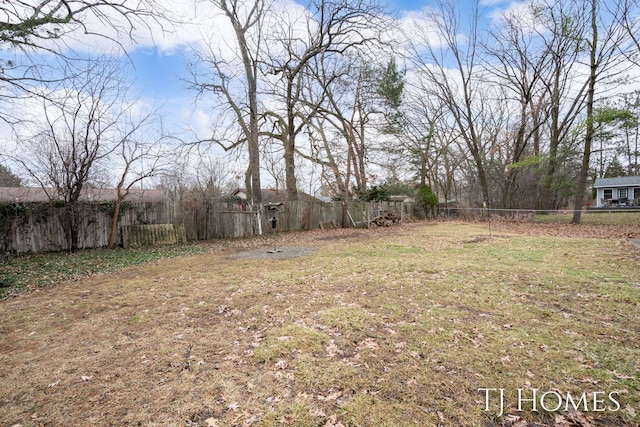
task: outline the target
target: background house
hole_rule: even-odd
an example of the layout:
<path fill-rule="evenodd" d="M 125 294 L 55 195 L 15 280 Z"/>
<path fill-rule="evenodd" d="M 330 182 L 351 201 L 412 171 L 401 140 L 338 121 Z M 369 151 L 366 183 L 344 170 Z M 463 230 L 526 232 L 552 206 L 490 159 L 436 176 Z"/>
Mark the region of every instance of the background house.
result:
<path fill-rule="evenodd" d="M 625 176 L 623 177 L 597 178 L 593 187 L 596 191 L 596 207 L 623 206 L 640 206 L 640 176 Z"/>
<path fill-rule="evenodd" d="M 287 201 L 287 191 L 283 189 L 282 190 L 268 189 L 261 189 L 262 203 L 279 203 Z M 306 193 L 302 191 L 298 191 L 298 200 L 304 202 L 315 202 L 322 203 L 322 200 Z M 247 196 L 246 193 L 246 189 L 240 188 L 234 191 L 231 195 L 246 201 Z"/>

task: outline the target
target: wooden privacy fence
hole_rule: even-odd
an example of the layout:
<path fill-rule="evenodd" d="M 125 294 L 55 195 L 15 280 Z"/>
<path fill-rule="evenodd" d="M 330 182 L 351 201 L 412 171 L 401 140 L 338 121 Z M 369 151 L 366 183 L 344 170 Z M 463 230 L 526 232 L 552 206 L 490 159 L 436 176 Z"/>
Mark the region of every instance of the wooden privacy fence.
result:
<path fill-rule="evenodd" d="M 271 231 L 271 218 L 276 214 L 278 221 L 278 230 L 286 232 L 304 230 L 319 229 L 321 224 L 331 224 L 336 227 L 367 226 L 369 221 L 384 211 L 391 210 L 406 219 L 412 215 L 413 204 L 400 202 L 349 202 L 345 207 L 342 202 L 323 202 L 314 200 L 310 201 L 285 202 L 278 213 L 261 208 L 260 215 L 255 211 L 242 210 L 240 205 L 233 205 L 221 202 L 201 204 L 192 204 L 184 209 L 178 209 L 178 221 L 185 224 L 187 240 L 203 240 L 217 238 L 235 238 L 260 234 L 260 229 L 264 233 Z"/>
<path fill-rule="evenodd" d="M 124 206 L 118 225 L 116 244 L 127 247 L 151 244 L 161 244 L 217 238 L 236 238 L 271 232 L 271 217 L 275 214 L 263 208 L 260 212 L 241 210 L 243 206 L 208 200 L 174 205 L 172 201 L 152 202 L 129 202 Z M 68 250 L 60 219 L 63 209 L 47 203 L 21 203 L 21 209 L 14 209 L 4 202 L 4 208 L 0 212 L 0 252 L 5 253 L 28 253 Z M 370 220 L 387 210 L 393 211 L 405 218 L 412 213 L 412 204 L 397 202 L 351 202 L 344 206 L 342 202 L 323 202 L 315 200 L 285 202 L 277 214 L 279 232 L 318 229 L 322 224 L 338 227 L 367 226 Z M 83 203 L 80 212 L 81 222 L 78 247 L 82 249 L 107 246 L 111 225 L 109 205 L 104 203 Z"/>
<path fill-rule="evenodd" d="M 31 253 L 68 250 L 64 231 L 61 225 L 60 216 L 65 212 L 63 208 L 49 203 L 33 202 L 22 202 L 11 205 L 6 202 L 2 202 L 3 209 L 0 213 L 0 250 L 4 253 Z M 110 213 L 111 205 L 103 203 L 87 203 L 79 205 L 81 223 L 79 229 L 79 237 L 78 248 L 83 249 L 107 246 L 112 222 Z M 161 202 L 128 202 L 123 207 L 119 221 L 119 227 L 137 224 L 162 224 L 173 223 L 174 211 L 172 202 L 168 201 Z M 122 244 L 122 237 L 119 232 L 115 244 Z"/>

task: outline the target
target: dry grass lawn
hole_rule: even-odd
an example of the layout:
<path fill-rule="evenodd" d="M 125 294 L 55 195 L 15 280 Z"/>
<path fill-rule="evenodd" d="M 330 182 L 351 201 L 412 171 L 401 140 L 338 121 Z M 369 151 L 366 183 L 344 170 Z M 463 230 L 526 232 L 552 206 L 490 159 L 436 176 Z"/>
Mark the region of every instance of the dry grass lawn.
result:
<path fill-rule="evenodd" d="M 637 425 L 640 421 L 640 250 L 623 239 L 567 238 L 492 230 L 490 236 L 486 226 L 460 223 L 409 224 L 373 230 L 342 230 L 285 235 L 282 246 L 300 248 L 299 257 L 248 256 L 233 246 L 214 245 L 206 253 L 174 258 L 25 293 L 0 302 L 0 426 L 492 426 L 493 425 Z M 578 405 L 582 411 L 567 410 L 566 401 L 554 412 L 526 402 L 520 412 L 517 407 L 518 388 L 529 398 L 536 388 L 538 397 L 547 392 L 586 398 Z M 500 414 L 498 394 L 491 394 L 488 410 L 482 388 L 504 389 L 504 413 Z M 546 408 L 556 407 L 555 394 L 547 394 Z"/>

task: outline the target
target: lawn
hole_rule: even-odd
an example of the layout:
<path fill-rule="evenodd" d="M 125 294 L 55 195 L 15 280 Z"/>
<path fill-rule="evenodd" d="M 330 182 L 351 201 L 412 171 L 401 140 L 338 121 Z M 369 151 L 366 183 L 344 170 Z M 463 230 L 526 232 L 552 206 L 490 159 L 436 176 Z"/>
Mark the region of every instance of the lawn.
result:
<path fill-rule="evenodd" d="M 621 225 L 635 225 L 640 224 L 640 209 L 629 209 L 614 208 L 610 209 L 595 209 L 581 212 L 581 223 L 586 224 Z M 565 224 L 570 222 L 573 217 L 573 211 L 561 211 L 542 214 L 538 213 L 531 220 L 531 222 L 538 223 L 561 223 Z"/>
<path fill-rule="evenodd" d="M 561 426 L 634 425 L 640 422 L 640 249 L 625 240 L 547 236 L 528 225 L 531 233 L 501 231 L 497 223 L 490 232 L 484 224 L 420 223 L 368 230 L 336 230 L 285 235 L 280 242 L 286 256 L 270 257 L 268 240 L 256 240 L 260 244 L 214 245 L 200 252 L 56 284 L 0 301 L 0 425 L 41 426 L 77 425 L 96 426 L 430 426 L 557 425 Z"/>
<path fill-rule="evenodd" d="M 5 258 L 0 261 L 0 299 L 22 292 L 52 286 L 63 281 L 73 280 L 99 273 L 109 272 L 126 267 L 155 261 L 166 258 L 177 257 L 198 252 L 203 250 L 202 246 L 189 244 L 158 247 L 148 247 L 129 249 L 125 250 L 120 248 L 112 250 L 102 248 L 98 249 L 84 250 L 72 253 L 65 252 L 21 255 L 23 256 Z"/>

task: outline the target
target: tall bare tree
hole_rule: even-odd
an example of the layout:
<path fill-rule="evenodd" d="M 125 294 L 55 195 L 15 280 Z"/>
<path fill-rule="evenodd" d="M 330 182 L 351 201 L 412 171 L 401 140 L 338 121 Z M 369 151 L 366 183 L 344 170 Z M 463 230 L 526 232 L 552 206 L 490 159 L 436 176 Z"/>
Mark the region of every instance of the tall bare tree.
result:
<path fill-rule="evenodd" d="M 447 108 L 449 116 L 474 163 L 477 179 L 484 203 L 489 203 L 490 198 L 489 183 L 485 165 L 487 141 L 482 131 L 487 122 L 488 104 L 486 100 L 490 98 L 483 93 L 484 88 L 478 51 L 480 47 L 479 32 L 479 3 L 474 0 L 465 9 L 465 18 L 468 24 L 464 42 L 460 35 L 462 31 L 462 12 L 457 2 L 448 0 L 436 0 L 437 10 L 432 10 L 428 18 L 431 26 L 421 26 L 413 38 L 412 57 L 420 71 L 421 89 L 425 95 L 435 97 Z"/>
<path fill-rule="evenodd" d="M 564 147 L 570 147 L 573 143 L 573 133 L 584 111 L 587 88 L 587 82 L 579 76 L 580 58 L 586 26 L 585 16 L 580 14 L 580 5 L 575 2 L 552 1 L 531 4 L 535 11 L 536 25 L 536 35 L 550 56 L 548 71 L 542 77 L 541 82 L 546 91 L 542 112 L 537 121 L 546 121 L 545 130 L 546 150 L 541 157 L 545 159 L 543 163 L 541 188 L 538 203 L 539 209 L 556 209 L 563 198 L 557 190 L 566 186 L 562 168 Z"/>
<path fill-rule="evenodd" d="M 537 42 L 534 27 L 529 21 L 530 17 L 512 12 L 504 16 L 499 27 L 490 30 L 491 39 L 484 47 L 489 56 L 487 67 L 493 83 L 503 88 L 504 98 L 496 101 L 512 107 L 508 126 L 509 130 L 504 142 L 506 153 L 502 191 L 501 208 L 516 208 L 518 174 L 522 169 L 518 165 L 528 154 L 533 154 L 532 145 L 544 122 L 539 113 L 544 101 L 545 93 L 542 78 L 546 75 L 550 62 L 550 51 Z"/>
<path fill-rule="evenodd" d="M 119 167 L 116 186 L 116 199 L 114 205 L 108 241 L 108 247 L 113 247 L 116 242 L 118 225 L 122 204 L 133 188 L 138 185 L 142 186 L 143 181 L 154 177 L 175 165 L 176 157 L 175 150 L 169 146 L 173 139 L 165 129 L 155 110 L 139 115 L 127 108 L 121 116 L 111 143 L 117 145 L 111 158 L 114 166 Z"/>
<path fill-rule="evenodd" d="M 624 72 L 629 68 L 625 63 L 628 57 L 630 36 L 624 25 L 620 25 L 620 21 L 614 17 L 603 0 L 584 0 L 582 3 L 589 19 L 586 35 L 584 41 L 588 58 L 587 64 L 589 69 L 587 81 L 586 120 L 582 160 L 577 180 L 575 207 L 572 223 L 580 223 L 582 210 L 585 200 L 588 182 L 591 157 L 591 151 L 594 135 L 594 121 L 596 97 L 596 87 L 600 82 L 611 81 L 612 77 Z M 616 9 L 612 9 L 614 13 L 620 13 Z"/>
<path fill-rule="evenodd" d="M 230 43 L 238 55 L 238 60 L 229 59 L 223 52 L 214 50 L 214 42 L 210 43 L 210 50 L 205 53 L 196 53 L 195 61 L 190 66 L 192 79 L 191 84 L 201 97 L 206 93 L 213 93 L 222 103 L 223 108 L 230 109 L 235 127 L 239 127 L 239 132 L 228 142 L 217 136 L 210 138 L 227 150 L 233 149 L 246 144 L 248 151 L 248 165 L 245 175 L 245 183 L 248 201 L 258 209 L 261 202 L 261 191 L 260 166 L 258 86 L 264 33 L 264 27 L 270 5 L 270 0 L 255 0 L 248 2 L 240 0 L 208 0 L 223 13 L 232 27 L 235 38 L 234 43 Z"/>
<path fill-rule="evenodd" d="M 314 60 L 320 58 L 327 59 L 333 56 L 341 56 L 361 48 L 372 42 L 380 42 L 379 32 L 382 28 L 382 8 L 365 0 L 312 0 L 306 13 L 299 19 L 291 18 L 291 22 L 270 34 L 268 71 L 277 77 L 272 94 L 279 97 L 283 105 L 281 110 L 268 112 L 273 121 L 275 130 L 284 147 L 284 153 L 287 195 L 289 200 L 298 200 L 295 159 L 297 136 L 304 131 L 308 117 L 316 113 L 315 107 L 310 107 L 304 100 L 304 85 L 313 79 L 307 77 Z M 307 33 L 300 35 L 300 28 Z"/>

